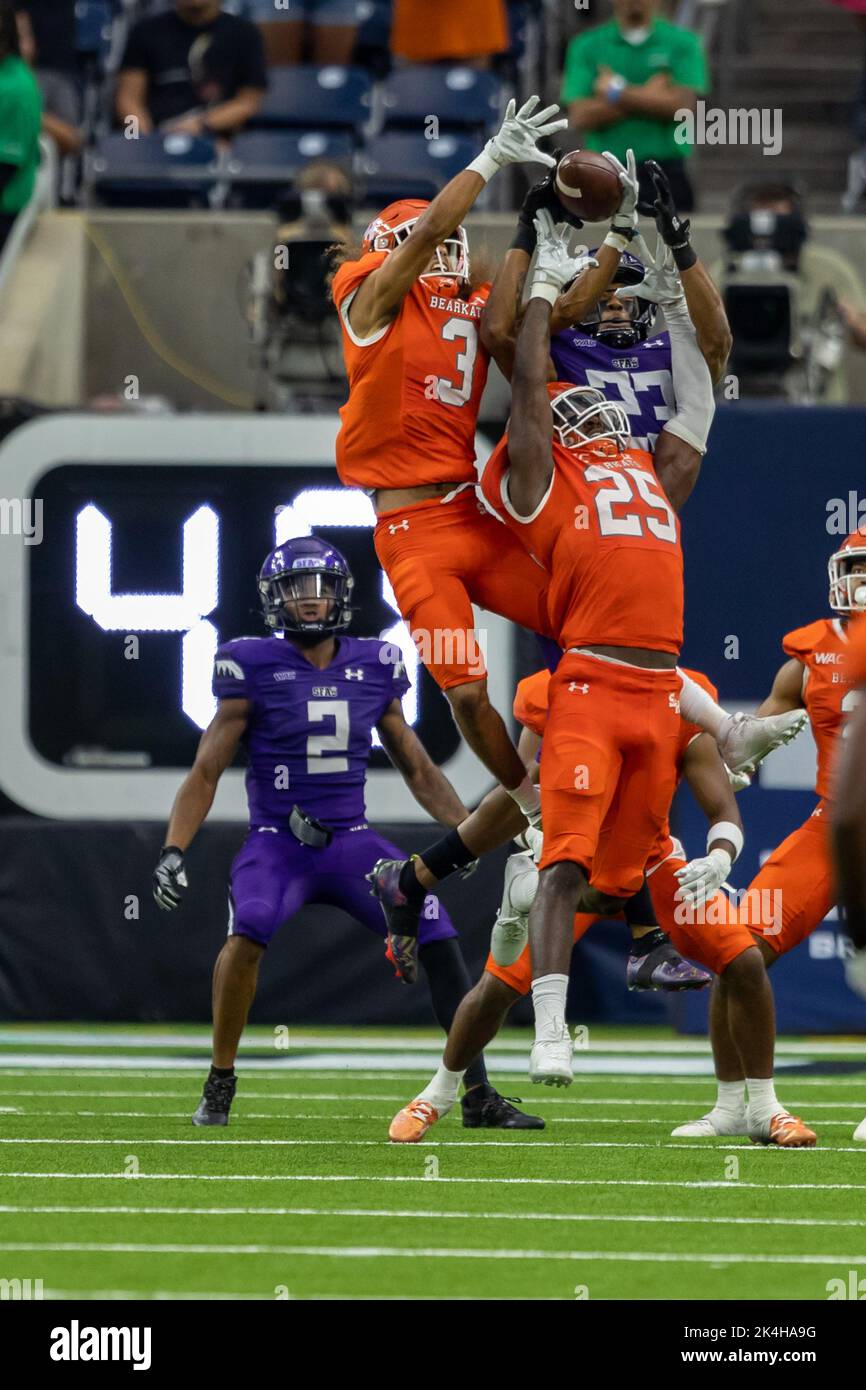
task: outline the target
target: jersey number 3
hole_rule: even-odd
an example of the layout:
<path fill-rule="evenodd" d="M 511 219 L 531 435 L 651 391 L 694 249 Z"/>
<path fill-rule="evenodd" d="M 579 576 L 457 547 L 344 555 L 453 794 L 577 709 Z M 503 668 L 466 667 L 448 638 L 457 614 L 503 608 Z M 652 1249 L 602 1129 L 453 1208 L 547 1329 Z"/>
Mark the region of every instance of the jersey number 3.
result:
<path fill-rule="evenodd" d="M 442 329 L 442 337 L 449 342 L 462 342 L 463 346 L 455 362 L 461 378 L 457 384 L 452 380 L 440 377 L 438 381 L 437 394 L 439 400 L 443 403 L 460 407 L 464 406 L 472 397 L 475 360 L 477 355 L 478 335 L 475 323 L 470 320 L 456 317 L 447 320 Z"/>

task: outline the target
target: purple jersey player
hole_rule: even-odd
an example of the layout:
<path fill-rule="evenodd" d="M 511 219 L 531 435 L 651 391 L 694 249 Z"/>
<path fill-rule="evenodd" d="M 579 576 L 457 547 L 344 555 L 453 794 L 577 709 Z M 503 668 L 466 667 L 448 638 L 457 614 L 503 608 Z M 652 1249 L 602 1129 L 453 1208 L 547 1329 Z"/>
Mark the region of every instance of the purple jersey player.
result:
<path fill-rule="evenodd" d="M 582 322 L 555 333 L 551 339 L 551 355 L 557 380 L 595 387 L 624 408 L 628 416 L 632 441 L 638 447 L 652 451 L 661 428 L 676 412 L 671 365 L 670 337 L 666 331 L 652 336 L 657 304 L 637 296 L 615 296 L 615 289 L 639 285 L 647 270 L 638 258 L 625 251 L 611 282 L 611 287 Z"/>
<path fill-rule="evenodd" d="M 195 763 L 176 797 L 154 880 L 154 894 L 161 908 L 176 908 L 188 883 L 183 856 L 209 811 L 220 776 L 243 744 L 247 755 L 248 834 L 231 867 L 228 936 L 214 968 L 214 1059 L 193 1124 L 226 1125 L 235 1089 L 234 1063 L 242 1031 L 254 996 L 260 959 L 276 930 L 304 906 L 315 903 L 341 908 L 381 938 L 387 930 L 366 878 L 378 859 L 405 856 L 366 823 L 365 784 L 373 728 L 423 810 L 446 825 L 457 826 L 469 813 L 404 719 L 400 700 L 410 685 L 396 649 L 382 640 L 348 636 L 353 580 L 344 556 L 315 537 L 290 540 L 267 556 L 257 583 L 269 636 L 237 638 L 218 648 L 212 685 L 220 705 L 202 737 Z M 418 956 L 427 976 L 435 1016 L 446 1032 L 470 983 L 453 925 L 436 896 L 427 896 L 418 934 Z M 464 1096 L 464 1123 L 471 1127 L 530 1127 L 530 1121 L 489 1087 L 482 1058 Z"/>

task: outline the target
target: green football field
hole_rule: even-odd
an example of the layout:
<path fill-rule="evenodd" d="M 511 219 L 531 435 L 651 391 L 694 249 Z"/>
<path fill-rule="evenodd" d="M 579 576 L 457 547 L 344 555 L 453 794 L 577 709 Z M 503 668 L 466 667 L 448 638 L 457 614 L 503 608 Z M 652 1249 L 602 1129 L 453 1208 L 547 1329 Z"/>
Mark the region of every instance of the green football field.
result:
<path fill-rule="evenodd" d="M 708 1110 L 714 1091 L 707 1045 L 658 1030 L 593 1028 L 569 1091 L 549 1091 L 526 1082 L 527 1033 L 504 1033 L 490 1053 L 492 1080 L 548 1122 L 539 1134 L 463 1130 L 457 1109 L 416 1146 L 395 1146 L 386 1139 L 389 1119 L 429 1079 L 442 1044 L 432 1032 L 250 1030 L 240 1059 L 238 1092 L 229 1129 L 197 1130 L 190 1123 L 208 1061 L 207 1031 L 199 1027 L 6 1026 L 0 1029 L 0 1279 L 41 1280 L 44 1297 L 250 1298 L 827 1299 L 828 1281 L 866 1277 L 866 1146 L 851 1137 L 866 1112 L 866 1044 L 858 1040 L 782 1039 L 778 1059 L 778 1095 L 819 1132 L 818 1149 L 787 1152 L 734 1141 L 672 1140 L 671 1128 Z"/>

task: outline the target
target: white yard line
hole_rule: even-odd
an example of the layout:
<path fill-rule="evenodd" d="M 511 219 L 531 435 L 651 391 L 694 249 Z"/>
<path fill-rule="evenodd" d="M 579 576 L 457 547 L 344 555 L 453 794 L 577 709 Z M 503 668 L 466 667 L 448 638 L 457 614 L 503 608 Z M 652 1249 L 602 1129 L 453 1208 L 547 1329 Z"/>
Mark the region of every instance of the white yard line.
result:
<path fill-rule="evenodd" d="M 141 1147 L 162 1146 L 171 1147 L 211 1145 L 215 1147 L 379 1147 L 396 1148 L 389 1139 L 328 1139 L 274 1138 L 218 1139 L 214 1136 L 186 1139 L 137 1137 L 133 1138 L 0 1137 L 0 1145 L 78 1146 L 95 1147 L 112 1146 Z M 424 1138 L 415 1145 L 416 1149 L 428 1147 L 458 1148 L 477 1147 L 577 1149 L 697 1150 L 707 1152 L 713 1151 L 709 1143 L 618 1141 L 539 1140 L 535 1139 L 509 1140 L 491 1139 L 477 1140 L 452 1139 L 432 1140 Z M 864 1147 L 835 1147 L 831 1148 L 793 1148 L 785 1151 L 792 1154 L 813 1154 L 864 1153 Z M 767 1152 L 776 1146 L 751 1144 L 737 1137 L 722 1143 L 721 1147 L 742 1149 L 751 1153 Z"/>
<path fill-rule="evenodd" d="M 566 1213 L 503 1211 L 466 1211 L 349 1207 L 345 1208 L 225 1206 L 214 1207 L 184 1206 L 42 1205 L 0 1205 L 0 1213 L 34 1215 L 43 1214 L 208 1216 L 285 1217 L 400 1219 L 561 1222 L 572 1223 L 627 1223 L 820 1228 L 865 1228 L 866 1219 L 735 1217 L 686 1216 L 682 1215 Z"/>
<path fill-rule="evenodd" d="M 222 1182 L 251 1182 L 402 1183 L 430 1182 L 454 1184 L 564 1186 L 569 1187 L 637 1187 L 733 1191 L 751 1190 L 776 1191 L 785 1190 L 832 1191 L 866 1191 L 866 1183 L 774 1183 L 725 1180 L 691 1180 L 617 1179 L 601 1177 L 596 1179 L 564 1178 L 470 1176 L 430 1178 L 423 1176 L 348 1174 L 222 1174 L 190 1173 L 138 1173 L 133 1177 L 125 1172 L 74 1172 L 58 1171 L 0 1170 L 0 1177 L 42 1180 L 72 1180 L 80 1182 L 115 1180 L 126 1182 L 161 1181 Z"/>
<path fill-rule="evenodd" d="M 591 1073 L 577 1070 L 574 1076 L 580 1087 L 594 1085 L 637 1086 L 689 1086 L 698 1091 L 712 1075 L 710 1071 L 701 1071 L 689 1076 L 669 1074 L 632 1074 L 627 1070 Z M 105 1058 L 89 1059 L 73 1058 L 66 1062 L 31 1066 L 14 1064 L 14 1076 L 48 1076 L 54 1070 L 62 1075 L 78 1069 L 88 1081 L 101 1077 L 117 1080 L 117 1067 L 109 1066 Z M 408 1072 L 386 1069 L 356 1071 L 334 1066 L 311 1068 L 302 1075 L 293 1074 L 292 1080 L 317 1080 L 333 1082 L 338 1079 L 405 1082 Z M 140 1059 L 119 1059 L 125 1078 L 139 1077 L 151 1081 L 160 1081 L 162 1072 L 170 1074 L 181 1068 L 195 1070 L 200 1074 L 207 1062 L 177 1063 L 176 1059 L 153 1059 L 151 1066 L 142 1067 Z M 866 1091 L 866 1062 L 861 1077 L 819 1077 L 789 1076 L 785 1079 L 798 1086 L 831 1087 L 857 1087 L 862 1092 Z M 275 1068 L 271 1062 L 260 1066 L 245 1060 L 242 1071 L 255 1070 L 255 1082 L 287 1081 L 286 1068 Z M 493 1068 L 499 1076 L 517 1077 L 528 1083 L 525 1071 L 516 1071 L 497 1066 Z M 3 1065 L 9 1065 L 7 1058 L 0 1052 L 0 1081 Z M 419 1075 L 429 1075 L 429 1071 L 418 1068 Z M 126 1060 L 136 1065 L 127 1067 Z M 16 1094 L 14 1090 L 0 1094 Z"/>
<path fill-rule="evenodd" d="M 140 1118 L 158 1121 L 189 1118 L 191 1111 L 129 1111 L 13 1108 L 0 1107 L 0 1114 L 9 1113 L 28 1118 L 37 1116 L 44 1117 L 73 1116 L 84 1118 Z M 245 1120 L 277 1120 L 283 1123 L 292 1123 L 298 1121 L 345 1121 L 369 1123 L 374 1120 L 374 1116 L 360 1117 L 355 1113 L 252 1112 L 240 1110 L 239 1117 Z M 612 1125 L 654 1125 L 664 1127 L 681 1122 L 682 1116 L 652 1117 L 565 1116 L 557 1115 L 555 1124 Z M 822 1128 L 833 1126 L 851 1128 L 853 1120 L 821 1119 Z M 862 1108 L 855 1112 L 862 1117 Z M 341 1097 L 345 1102 L 353 1097 Z M 531 1103 L 521 1102 L 532 1109 Z"/>
<path fill-rule="evenodd" d="M 291 1256 L 295 1257 L 381 1259 L 402 1258 L 520 1260 L 595 1261 L 706 1264 L 837 1265 L 866 1265 L 866 1255 L 840 1254 L 812 1254 L 808 1255 L 621 1251 L 567 1251 L 540 1249 L 503 1249 L 428 1247 L 285 1245 L 184 1243 L 100 1242 L 1 1242 L 0 1251 L 22 1253 L 116 1253 L 244 1256 Z"/>

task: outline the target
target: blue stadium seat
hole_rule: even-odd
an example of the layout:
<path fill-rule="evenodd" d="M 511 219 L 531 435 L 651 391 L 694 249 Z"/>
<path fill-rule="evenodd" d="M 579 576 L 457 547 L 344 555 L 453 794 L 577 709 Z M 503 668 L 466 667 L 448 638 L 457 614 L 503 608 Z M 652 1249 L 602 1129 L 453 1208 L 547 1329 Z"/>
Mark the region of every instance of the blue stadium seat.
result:
<path fill-rule="evenodd" d="M 400 197 L 432 198 L 443 185 L 468 164 L 478 152 L 477 141 L 463 135 L 444 134 L 437 140 L 426 140 L 424 136 L 397 132 L 388 132 L 369 141 L 360 156 L 359 167 L 365 177 L 367 202 L 381 204 Z"/>
<path fill-rule="evenodd" d="M 410 128 L 420 132 L 429 116 L 436 115 L 442 131 L 468 130 L 479 131 L 499 122 L 500 92 L 498 80 L 492 73 L 464 66 L 413 65 L 394 71 L 385 84 L 382 98 L 385 130 Z"/>
<path fill-rule="evenodd" d="M 199 207 L 208 206 L 208 196 L 219 179 L 217 150 L 212 140 L 177 134 L 152 134 L 130 141 L 119 133 L 102 137 L 86 158 L 85 181 L 89 195 L 100 204 L 114 206 Z"/>
<path fill-rule="evenodd" d="M 368 74 L 360 68 L 300 66 L 275 66 L 269 70 L 269 87 L 260 107 L 250 124 L 253 128 L 332 128 L 357 131 L 369 120 L 372 82 Z"/>
<path fill-rule="evenodd" d="M 75 44 L 77 52 L 84 56 L 104 56 L 110 47 L 114 8 L 109 0 L 76 0 L 75 11 Z"/>
<path fill-rule="evenodd" d="M 359 46 L 388 48 L 389 44 L 393 9 L 392 0 L 357 0 L 358 19 L 357 42 Z"/>
<path fill-rule="evenodd" d="M 305 165 L 315 159 L 322 158 L 349 163 L 354 152 L 353 138 L 345 132 L 323 131 L 254 131 L 240 134 L 233 141 L 225 171 L 231 190 L 230 201 L 232 206 L 248 208 L 268 208 L 273 204 L 277 191 L 288 184 Z"/>

